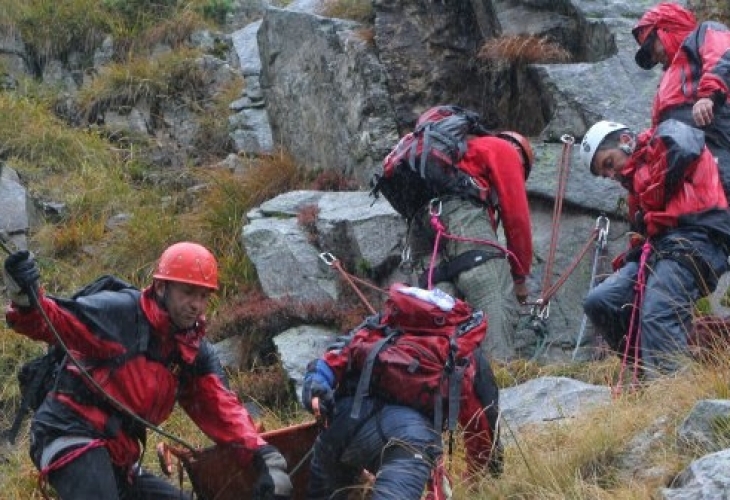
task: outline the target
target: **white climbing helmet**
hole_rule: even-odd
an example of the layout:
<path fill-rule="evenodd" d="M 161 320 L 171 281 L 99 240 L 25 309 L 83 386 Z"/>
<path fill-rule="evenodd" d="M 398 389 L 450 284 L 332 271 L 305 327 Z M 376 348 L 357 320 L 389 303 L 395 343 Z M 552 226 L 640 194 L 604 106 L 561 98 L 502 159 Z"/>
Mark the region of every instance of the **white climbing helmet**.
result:
<path fill-rule="evenodd" d="M 604 120 L 596 123 L 586 132 L 581 143 L 580 150 L 580 158 L 584 165 L 592 172 L 591 165 L 596 151 L 607 136 L 612 133 L 619 130 L 629 130 L 629 127 L 617 122 Z"/>

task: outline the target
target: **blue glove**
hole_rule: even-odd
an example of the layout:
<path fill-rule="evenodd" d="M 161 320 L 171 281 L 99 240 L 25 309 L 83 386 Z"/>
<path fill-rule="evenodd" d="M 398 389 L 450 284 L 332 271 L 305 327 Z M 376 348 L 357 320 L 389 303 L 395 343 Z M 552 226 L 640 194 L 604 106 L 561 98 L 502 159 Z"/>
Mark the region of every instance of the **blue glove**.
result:
<path fill-rule="evenodd" d="M 331 415 L 334 409 L 335 402 L 333 386 L 335 379 L 334 373 L 330 367 L 320 358 L 309 363 L 304 379 L 302 394 L 302 403 L 307 410 L 314 413 L 312 402 L 314 398 L 319 398 L 320 409 L 325 416 Z"/>

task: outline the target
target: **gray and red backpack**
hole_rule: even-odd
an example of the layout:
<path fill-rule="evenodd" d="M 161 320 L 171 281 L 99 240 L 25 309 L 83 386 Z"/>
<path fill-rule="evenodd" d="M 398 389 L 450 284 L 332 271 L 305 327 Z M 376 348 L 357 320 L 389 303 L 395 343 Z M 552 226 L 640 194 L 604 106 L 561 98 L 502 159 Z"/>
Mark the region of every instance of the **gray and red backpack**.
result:
<path fill-rule="evenodd" d="M 477 136 L 492 135 L 483 124 L 480 116 L 476 113 L 454 105 L 441 105 L 429 109 L 420 116 L 413 131 L 403 136 L 395 147 L 383 161 L 381 172 L 375 174 L 371 183 L 371 195 L 377 198 L 381 193 L 398 213 L 408 220 L 412 219 L 416 212 L 433 199 L 443 195 L 456 195 L 466 198 L 473 198 L 484 200 L 484 195 L 473 183 L 471 177 L 457 168 L 467 149 L 467 136 Z"/>

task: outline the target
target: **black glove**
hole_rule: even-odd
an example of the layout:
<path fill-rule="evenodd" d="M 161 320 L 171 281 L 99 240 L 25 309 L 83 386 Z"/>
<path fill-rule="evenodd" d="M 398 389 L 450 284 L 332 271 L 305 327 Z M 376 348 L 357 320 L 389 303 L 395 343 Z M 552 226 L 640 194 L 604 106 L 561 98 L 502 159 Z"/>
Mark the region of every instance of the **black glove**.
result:
<path fill-rule="evenodd" d="M 38 283 L 40 277 L 40 273 L 34 258 L 27 250 L 15 252 L 5 259 L 3 270 L 3 275 L 8 295 L 12 302 L 20 306 L 27 307 L 33 305 L 33 300 L 37 297 Z"/>
<path fill-rule="evenodd" d="M 265 445 L 258 449 L 254 453 L 254 465 L 259 472 L 259 476 L 254 486 L 254 488 L 252 500 L 286 500 L 290 498 L 292 494 L 293 488 L 291 481 L 287 473 L 287 462 L 283 455 L 272 445 Z"/>

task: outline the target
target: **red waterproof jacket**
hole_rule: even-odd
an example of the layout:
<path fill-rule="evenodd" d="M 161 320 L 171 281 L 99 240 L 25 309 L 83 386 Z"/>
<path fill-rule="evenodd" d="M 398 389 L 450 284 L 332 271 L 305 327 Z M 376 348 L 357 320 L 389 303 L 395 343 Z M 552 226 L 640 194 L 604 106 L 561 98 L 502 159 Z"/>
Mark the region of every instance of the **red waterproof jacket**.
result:
<path fill-rule="evenodd" d="M 89 371 L 105 391 L 146 421 L 158 426 L 168 418 L 177 402 L 205 434 L 218 444 L 241 444 L 240 461 L 242 466 L 250 465 L 253 451 L 267 443 L 260 436 L 252 419 L 235 394 L 226 387 L 220 363 L 210 343 L 204 338 L 205 324 L 202 317 L 194 329 L 172 334 L 169 316 L 155 301 L 151 287 L 142 291 L 105 292 L 74 300 L 56 299 L 40 295 L 41 306 L 76 359 L 89 366 Z M 63 434 L 63 428 L 75 436 L 84 435 L 83 428 L 88 428 L 88 437 L 95 438 L 102 437 L 115 465 L 128 468 L 140 458 L 141 448 L 138 437 L 124 427 L 110 430 L 116 411 L 107 405 L 90 402 L 71 391 L 57 391 L 50 394 L 45 401 L 54 409 L 44 414 L 42 405 L 35 419 L 53 419 L 48 426 Z M 37 309 L 22 310 L 12 306 L 5 315 L 9 325 L 16 331 L 32 339 L 55 344 L 56 338 Z M 151 346 L 155 346 L 155 356 L 141 354 L 124 358 L 134 348 L 140 322 L 148 323 Z M 77 368 L 69 363 L 62 377 L 79 376 Z"/>
<path fill-rule="evenodd" d="M 690 107 L 700 98 L 710 98 L 714 101 L 716 118 L 708 130 L 709 138 L 727 146 L 730 138 L 730 124 L 725 113 L 717 113 L 726 104 L 730 90 L 730 30 L 723 24 L 711 20 L 698 25 L 693 13 L 674 3 L 662 3 L 646 11 L 633 30 L 640 44 L 654 30 L 663 45 L 669 62 L 662 77 L 653 103 L 652 118 L 653 126 L 668 118 L 678 119 L 690 125 L 694 125 Z"/>
<path fill-rule="evenodd" d="M 638 136 L 636 149 L 620 174 L 624 186 L 629 192 L 629 206 L 639 208 L 647 237 L 659 235 L 672 228 L 684 225 L 702 226 L 726 239 L 730 234 L 730 214 L 727 201 L 721 185 L 715 160 L 705 145 L 703 132 L 676 120 L 663 121 L 655 130 L 650 130 Z"/>
<path fill-rule="evenodd" d="M 465 156 L 459 164 L 459 168 L 471 176 L 482 186 L 490 189 L 490 196 L 495 193 L 498 200 L 499 212 L 506 240 L 508 250 L 514 253 L 519 262 L 509 259 L 514 280 L 523 280 L 530 273 L 533 254 L 532 238 L 529 209 L 525 184 L 524 171 L 520 154 L 510 142 L 493 136 L 470 138 Z"/>
<path fill-rule="evenodd" d="M 730 32 L 722 23 L 706 22 L 701 24 L 687 36 L 681 32 L 677 33 L 660 31 L 659 36 L 666 48 L 676 46 L 676 53 L 666 52 L 671 62 L 662 77 L 653 103 L 652 114 L 652 123 L 657 124 L 673 108 L 685 105 L 693 105 L 699 98 L 711 98 L 717 107 L 727 105 L 727 98 L 730 93 Z M 673 44 L 669 40 L 680 43 Z"/>

